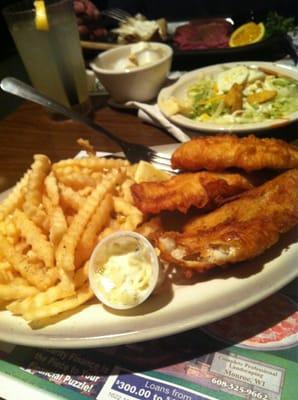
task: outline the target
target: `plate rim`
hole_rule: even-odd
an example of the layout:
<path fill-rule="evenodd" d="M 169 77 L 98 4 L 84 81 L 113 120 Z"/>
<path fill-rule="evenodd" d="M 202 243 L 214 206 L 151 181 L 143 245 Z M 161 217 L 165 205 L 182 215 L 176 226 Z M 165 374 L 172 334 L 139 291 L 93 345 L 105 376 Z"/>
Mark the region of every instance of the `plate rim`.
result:
<path fill-rule="evenodd" d="M 184 332 L 188 330 L 200 327 L 216 321 L 222 318 L 226 318 L 236 313 L 261 301 L 272 294 L 276 292 L 296 278 L 298 276 L 293 269 L 293 273 L 289 275 L 265 292 L 256 297 L 254 301 L 243 301 L 241 306 L 235 310 L 221 314 L 221 317 L 206 318 L 202 323 L 196 323 L 192 316 L 186 320 L 175 322 L 165 327 L 161 332 L 159 327 L 154 327 L 149 329 L 138 331 L 139 330 L 131 331 L 121 334 L 112 334 L 103 336 L 99 336 L 72 338 L 62 338 L 49 335 L 41 336 L 37 336 L 33 334 L 24 337 L 24 333 L 14 334 L 10 333 L 2 335 L 0 328 L 0 340 L 12 344 L 45 348 L 66 348 L 70 349 L 104 347 L 123 345 L 157 339 Z"/>
<path fill-rule="evenodd" d="M 179 333 L 211 323 L 223 318 L 228 317 L 246 308 L 255 304 L 274 293 L 293 280 L 298 275 L 296 271 L 295 267 L 291 267 L 289 272 L 281 275 L 280 279 L 268 286 L 266 290 L 260 291 L 257 295 L 245 297 L 237 305 L 237 309 L 231 304 L 223 314 L 221 309 L 211 314 L 210 311 L 205 312 L 205 318 L 200 320 L 200 315 L 196 315 L 195 320 L 191 314 L 186 318 L 175 320 L 168 324 L 160 326 L 159 324 L 143 329 L 134 329 L 121 333 L 113 333 L 106 335 L 75 337 L 63 337 L 51 334 L 44 334 L 38 335 L 38 331 L 31 330 L 29 335 L 21 329 L 20 332 L 13 332 L 13 327 L 6 333 L 1 332 L 1 323 L 0 326 L 0 341 L 8 342 L 13 344 L 37 347 L 78 349 L 81 348 L 108 347 L 140 342 L 148 340 L 152 340 Z M 287 249 L 285 256 L 295 259 L 295 254 L 298 254 L 298 243 L 296 242 Z M 168 144 L 170 145 L 151 146 L 160 151 L 172 151 L 180 144 Z M 262 268 L 268 275 L 268 268 L 270 271 L 270 265 L 266 267 L 266 262 Z M 0 323 L 1 321 L 1 315 L 9 313 L 9 311 L 0 311 Z M 281 266 L 273 267 L 274 271 L 283 269 Z M 14 320 L 15 318 L 21 320 L 21 317 L 15 316 L 10 316 Z M 95 306 L 87 303 L 87 308 Z M 0 199 L 7 191 L 0 194 Z M 102 306 L 99 304 L 95 304 L 97 308 Z M 255 275 L 248 275 L 252 279 Z M 274 262 L 274 257 L 269 263 Z M 250 281 L 250 286 L 254 283 Z M 282 257 L 283 253 L 278 256 Z M 85 308 L 82 312 L 86 311 Z"/>
<path fill-rule="evenodd" d="M 170 116 L 166 114 L 162 108 L 161 103 L 164 99 L 170 97 L 172 92 L 177 88 L 182 87 L 186 84 L 187 81 L 197 74 L 203 74 L 209 70 L 224 68 L 225 66 L 230 67 L 241 65 L 254 65 L 266 68 L 272 68 L 280 72 L 296 75 L 296 79 L 298 80 L 298 70 L 292 66 L 286 65 L 281 62 L 257 61 L 238 61 L 218 63 L 199 68 L 189 71 L 184 74 L 173 84 L 161 89 L 157 97 L 157 106 L 162 115 L 174 124 L 193 131 L 212 133 L 220 132 L 221 133 L 228 133 L 247 134 L 248 132 L 272 129 L 284 126 L 298 120 L 298 111 L 290 114 L 284 118 L 265 121 L 258 123 L 234 124 L 222 124 L 198 122 L 194 122 L 190 119 L 178 114 Z"/>

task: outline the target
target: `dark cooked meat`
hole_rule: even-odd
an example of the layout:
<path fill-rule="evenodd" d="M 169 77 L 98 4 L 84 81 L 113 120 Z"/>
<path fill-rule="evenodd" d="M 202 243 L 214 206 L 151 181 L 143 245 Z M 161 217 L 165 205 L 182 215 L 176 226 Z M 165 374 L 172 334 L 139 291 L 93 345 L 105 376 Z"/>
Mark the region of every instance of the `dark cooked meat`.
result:
<path fill-rule="evenodd" d="M 201 20 L 191 21 L 190 23 L 181 26 L 177 28 L 174 34 L 174 44 L 178 49 L 183 50 L 209 49 L 214 48 L 224 48 L 228 46 L 229 38 L 233 27 L 231 23 L 223 19 L 207 19 L 205 20 Z"/>

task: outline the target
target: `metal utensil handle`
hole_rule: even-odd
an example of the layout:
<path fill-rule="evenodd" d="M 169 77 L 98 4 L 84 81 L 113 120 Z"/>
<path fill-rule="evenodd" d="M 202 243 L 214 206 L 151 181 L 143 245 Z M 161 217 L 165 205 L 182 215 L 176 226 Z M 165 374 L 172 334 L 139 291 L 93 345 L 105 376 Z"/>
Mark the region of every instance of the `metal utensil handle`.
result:
<path fill-rule="evenodd" d="M 36 103 L 41 105 L 47 108 L 52 111 L 63 115 L 71 119 L 75 120 L 84 124 L 96 131 L 102 133 L 115 142 L 124 150 L 123 146 L 124 142 L 111 132 L 106 129 L 99 124 L 94 122 L 90 119 L 66 107 L 52 99 L 42 94 L 31 86 L 15 78 L 11 77 L 6 77 L 0 82 L 0 86 L 3 91 L 13 94 L 17 96 Z"/>

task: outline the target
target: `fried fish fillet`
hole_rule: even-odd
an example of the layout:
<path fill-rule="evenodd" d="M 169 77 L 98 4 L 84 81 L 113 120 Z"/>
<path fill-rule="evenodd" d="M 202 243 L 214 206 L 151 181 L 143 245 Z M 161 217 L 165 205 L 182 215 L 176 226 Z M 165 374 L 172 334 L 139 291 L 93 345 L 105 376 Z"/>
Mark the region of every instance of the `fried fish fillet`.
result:
<path fill-rule="evenodd" d="M 245 137 L 239 137 L 232 135 L 217 135 L 219 136 L 199 137 L 191 140 L 178 147 L 172 156 L 172 167 L 184 170 L 190 170 L 194 171 L 202 169 L 213 170 L 222 170 L 233 167 L 244 169 L 246 171 L 260 170 L 265 168 L 276 169 L 289 169 L 298 167 L 298 148 L 282 140 L 271 138 L 258 138 L 252 135 Z"/>
<path fill-rule="evenodd" d="M 184 225 L 183 232 L 193 232 L 210 229 L 219 224 L 231 221 L 236 221 L 243 222 L 263 216 L 269 217 L 273 215 L 278 215 L 281 211 L 284 213 L 288 212 L 292 215 L 297 213 L 298 203 L 298 169 L 294 169 L 283 173 L 259 186 L 241 194 L 234 200 L 207 214 L 196 217 L 192 219 Z"/>
<path fill-rule="evenodd" d="M 277 242 L 281 234 L 289 230 L 298 223 L 298 169 L 288 171 L 259 187 L 246 192 L 236 199 L 205 216 L 199 218 L 186 228 L 186 232 L 181 233 L 173 232 L 166 232 L 156 235 L 155 242 L 160 251 L 162 259 L 187 268 L 191 268 L 201 272 L 212 268 L 251 259 L 260 254 Z"/>
<path fill-rule="evenodd" d="M 225 173 L 199 172 L 197 173 L 187 173 L 172 177 L 168 180 L 159 182 L 145 182 L 131 186 L 131 190 L 135 204 L 144 213 L 151 213 L 155 214 L 165 210 L 171 211 L 178 210 L 184 213 L 192 206 L 199 208 L 214 206 L 222 203 L 225 198 L 232 196 L 252 188 L 252 184 L 244 177 L 239 174 Z"/>

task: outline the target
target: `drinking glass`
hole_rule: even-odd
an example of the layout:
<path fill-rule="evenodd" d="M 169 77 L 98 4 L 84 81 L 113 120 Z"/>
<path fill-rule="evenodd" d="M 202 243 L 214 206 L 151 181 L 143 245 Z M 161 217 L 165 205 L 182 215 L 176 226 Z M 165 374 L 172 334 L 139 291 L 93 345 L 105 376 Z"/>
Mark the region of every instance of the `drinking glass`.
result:
<path fill-rule="evenodd" d="M 73 108 L 80 112 L 85 113 L 89 112 L 91 108 L 91 103 L 88 96 L 87 79 L 78 30 L 77 24 L 71 0 L 47 0 L 46 5 L 48 24 L 48 30 L 37 30 L 35 23 L 35 11 L 32 1 L 24 0 L 4 9 L 3 14 L 23 62 L 34 87 L 44 94 L 59 102 L 67 107 Z"/>

